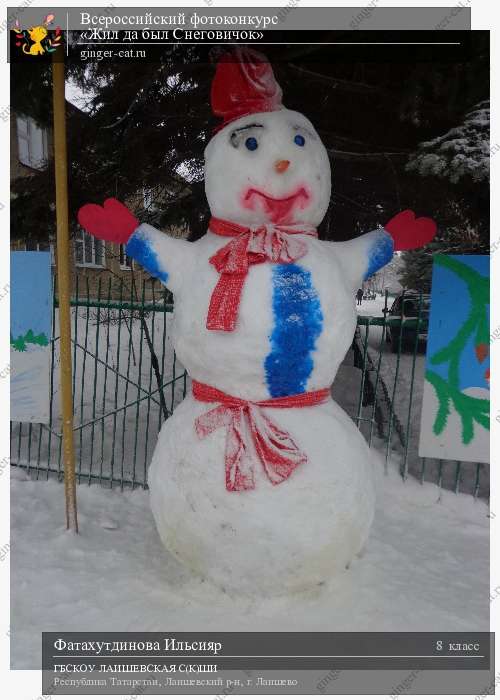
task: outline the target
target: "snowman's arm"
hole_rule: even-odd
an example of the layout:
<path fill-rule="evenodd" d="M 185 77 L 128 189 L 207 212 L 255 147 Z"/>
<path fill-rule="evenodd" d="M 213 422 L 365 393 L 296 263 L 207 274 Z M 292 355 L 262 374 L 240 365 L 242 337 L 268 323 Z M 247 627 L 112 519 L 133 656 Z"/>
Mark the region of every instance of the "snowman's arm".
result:
<path fill-rule="evenodd" d="M 370 232 L 350 241 L 332 243 L 334 255 L 340 261 L 345 278 L 354 291 L 360 287 L 363 281 L 372 275 L 391 261 L 394 251 L 394 242 L 390 234 L 381 228 Z"/>
<path fill-rule="evenodd" d="M 78 213 L 78 221 L 82 227 L 97 238 L 123 245 L 127 254 L 133 258 L 153 276 L 157 278 L 175 293 L 179 291 L 187 268 L 192 258 L 189 242 L 173 238 L 149 225 L 140 223 L 125 205 L 114 198 L 105 200 L 103 207 L 93 204 L 88 204 L 81 207 Z"/>
<path fill-rule="evenodd" d="M 189 263 L 191 250 L 189 242 L 171 237 L 148 224 L 140 224 L 129 238 L 125 246 L 125 253 L 138 262 L 148 273 L 157 278 L 167 287 L 174 292 L 178 291 L 182 283 L 183 276 Z"/>
<path fill-rule="evenodd" d="M 383 228 L 379 228 L 350 241 L 339 243 L 333 243 L 334 253 L 341 261 L 345 276 L 354 289 L 359 288 L 362 282 L 390 262 L 395 250 L 405 250 L 417 248 L 431 242 L 438 228 L 432 219 L 425 217 L 416 218 L 414 212 L 410 210 L 405 210 L 392 218 Z"/>

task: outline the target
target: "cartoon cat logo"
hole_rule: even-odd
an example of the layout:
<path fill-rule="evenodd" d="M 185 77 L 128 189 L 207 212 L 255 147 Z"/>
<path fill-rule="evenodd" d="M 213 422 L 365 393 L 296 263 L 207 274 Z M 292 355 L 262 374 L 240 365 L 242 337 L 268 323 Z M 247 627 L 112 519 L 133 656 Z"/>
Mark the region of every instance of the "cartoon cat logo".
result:
<path fill-rule="evenodd" d="M 12 29 L 16 34 L 16 46 L 21 47 L 23 52 L 28 55 L 35 56 L 55 52 L 60 45 L 62 37 L 60 26 L 57 26 L 53 33 L 46 27 L 52 23 L 55 18 L 55 14 L 48 14 L 44 19 L 42 24 L 34 26 L 26 30 L 22 29 L 17 19 Z"/>

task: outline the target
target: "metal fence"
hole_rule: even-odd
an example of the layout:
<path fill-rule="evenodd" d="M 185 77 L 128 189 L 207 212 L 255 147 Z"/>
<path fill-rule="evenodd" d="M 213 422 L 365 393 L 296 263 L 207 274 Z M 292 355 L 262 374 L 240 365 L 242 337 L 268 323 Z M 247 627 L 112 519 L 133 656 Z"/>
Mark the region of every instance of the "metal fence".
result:
<path fill-rule="evenodd" d="M 146 486 L 148 466 L 160 427 L 187 392 L 187 374 L 176 358 L 171 341 L 173 298 L 156 280 L 144 280 L 138 290 L 135 283 L 101 275 L 92 294 L 88 276 L 77 280 L 75 294 L 72 302 L 73 398 L 76 468 L 79 482 L 97 482 L 112 485 Z M 56 297 L 53 315 L 54 336 L 52 340 L 51 372 L 50 420 L 48 425 L 11 423 L 11 464 L 24 467 L 37 478 L 53 473 L 63 477 L 61 425 L 59 407 L 58 367 L 59 357 L 58 332 L 58 305 Z"/>
<path fill-rule="evenodd" d="M 418 448 L 425 370 L 425 354 L 428 325 L 428 303 L 423 294 L 411 297 L 414 308 L 410 317 L 404 316 L 405 298 L 404 293 L 399 299 L 398 313 L 391 312 L 387 291 L 384 296 L 379 297 L 381 316 L 358 316 L 358 324 L 353 342 L 354 364 L 360 369 L 359 398 L 355 420 L 371 446 L 375 435 L 379 436 L 378 447 L 383 449 L 386 468 L 390 457 L 398 462 L 403 479 L 411 475 L 423 482 L 428 481 L 434 482 L 438 487 L 471 494 L 475 497 L 489 498 L 489 464 L 437 459 L 419 458 Z"/>
<path fill-rule="evenodd" d="M 171 336 L 173 303 L 171 295 L 155 280 L 144 280 L 138 289 L 135 283 L 102 273 L 96 285 L 89 287 L 89 278 L 78 279 L 72 304 L 73 398 L 77 478 L 81 482 L 126 487 L 147 487 L 147 468 L 162 424 L 187 393 L 189 380 L 173 349 Z M 424 355 L 419 336 L 427 327 L 421 298 L 415 318 L 406 319 L 390 317 L 387 296 L 379 297 L 381 316 L 360 315 L 352 347 L 340 369 L 332 389 L 334 397 L 355 421 L 370 445 L 382 451 L 387 465 L 390 459 L 398 461 L 403 479 L 411 475 L 423 481 L 433 481 L 437 486 L 486 498 L 489 492 L 489 465 L 418 459 L 418 440 L 424 372 Z M 54 305 L 51 368 L 50 422 L 46 425 L 11 423 L 11 463 L 24 468 L 35 478 L 48 478 L 52 473 L 62 478 L 63 472 L 58 377 L 58 306 L 57 297 Z"/>

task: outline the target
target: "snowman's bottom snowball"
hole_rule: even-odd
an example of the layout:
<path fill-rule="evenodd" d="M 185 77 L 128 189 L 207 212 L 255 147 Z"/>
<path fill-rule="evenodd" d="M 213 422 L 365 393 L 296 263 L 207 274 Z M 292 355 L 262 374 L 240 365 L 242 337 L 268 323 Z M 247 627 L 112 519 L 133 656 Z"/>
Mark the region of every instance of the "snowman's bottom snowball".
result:
<path fill-rule="evenodd" d="M 324 583 L 336 572 L 343 570 L 362 547 L 367 538 L 373 517 L 375 499 L 371 457 L 363 437 L 343 410 L 334 401 L 318 406 L 296 409 L 264 409 L 280 427 L 286 429 L 308 457 L 308 462 L 298 467 L 287 481 L 274 486 L 268 481 L 259 462 L 255 462 L 256 486 L 253 491 L 231 492 L 226 491 L 224 462 L 225 428 L 220 428 L 202 440 L 197 437 L 193 425 L 196 417 L 214 406 L 196 401 L 189 395 L 162 428 L 149 471 L 151 505 L 159 534 L 166 548 L 178 559 L 197 573 L 229 591 L 249 595 L 272 596 L 301 591 Z"/>

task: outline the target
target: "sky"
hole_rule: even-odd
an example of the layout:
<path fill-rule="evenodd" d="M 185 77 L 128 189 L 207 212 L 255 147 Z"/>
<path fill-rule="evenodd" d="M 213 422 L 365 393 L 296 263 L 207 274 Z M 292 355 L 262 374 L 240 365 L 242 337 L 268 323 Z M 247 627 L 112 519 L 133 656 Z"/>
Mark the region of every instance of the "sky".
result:
<path fill-rule="evenodd" d="M 89 93 L 85 93 L 71 80 L 66 80 L 65 85 L 65 94 L 66 100 L 77 107 L 83 111 L 87 111 L 86 107 L 86 103 L 89 97 Z"/>

